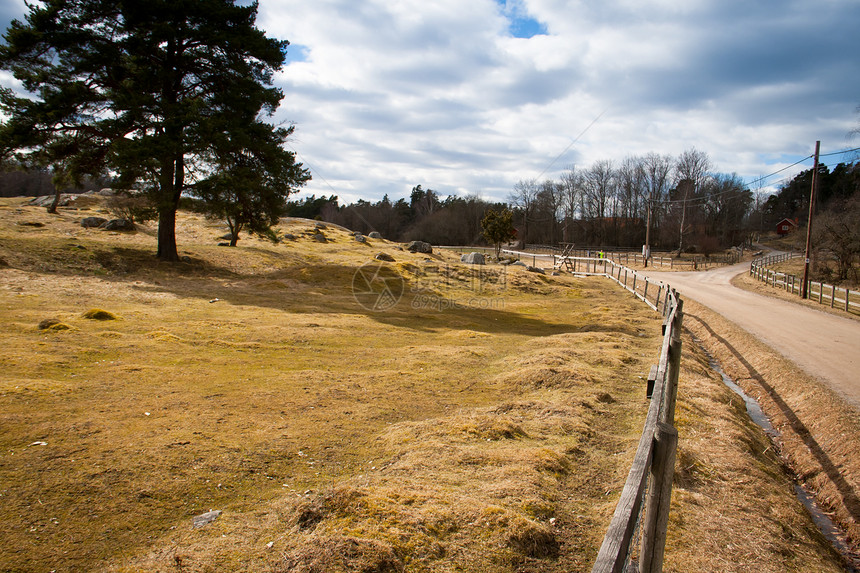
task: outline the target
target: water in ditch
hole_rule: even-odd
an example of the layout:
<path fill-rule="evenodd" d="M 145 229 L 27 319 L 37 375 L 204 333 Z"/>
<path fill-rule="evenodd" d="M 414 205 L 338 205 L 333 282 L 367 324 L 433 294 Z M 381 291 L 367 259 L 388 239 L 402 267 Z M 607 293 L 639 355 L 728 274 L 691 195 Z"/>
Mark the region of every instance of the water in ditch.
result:
<path fill-rule="evenodd" d="M 794 487 L 797 498 L 803 503 L 813 520 L 821 532 L 842 556 L 848 573 L 860 573 L 860 559 L 851 551 L 846 542 L 844 534 L 833 522 L 826 513 L 821 510 L 815 501 L 814 496 L 805 490 L 801 484 L 794 482 Z M 757 400 L 746 394 L 742 388 L 722 370 L 720 363 L 696 340 L 697 344 L 705 351 L 712 369 L 720 375 L 724 384 L 744 400 L 748 414 L 755 423 L 762 428 L 772 441 L 777 439 L 780 435 L 762 410 Z"/>

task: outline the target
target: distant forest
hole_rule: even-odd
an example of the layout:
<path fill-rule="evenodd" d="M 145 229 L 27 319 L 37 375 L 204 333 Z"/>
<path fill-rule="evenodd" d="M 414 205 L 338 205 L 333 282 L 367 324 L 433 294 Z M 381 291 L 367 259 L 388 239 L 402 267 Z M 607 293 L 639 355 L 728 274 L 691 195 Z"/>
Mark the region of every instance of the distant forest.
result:
<path fill-rule="evenodd" d="M 706 172 L 709 162 L 705 154 L 692 150 L 676 158 L 652 154 L 619 162 L 599 161 L 587 169 L 568 168 L 558 180 L 519 180 L 505 202 L 490 202 L 478 196 L 445 196 L 417 184 L 407 197 L 393 201 L 387 196 L 376 202 L 361 200 L 343 206 L 336 195 L 298 197 L 286 203 L 283 214 L 332 222 L 363 233 L 377 231 L 388 239 L 400 241 L 423 240 L 438 245 L 484 245 L 480 223 L 488 210 L 512 209 L 520 243 L 535 245 L 557 245 L 564 242 L 581 245 L 638 248 L 644 245 L 650 205 L 650 243 L 654 249 L 710 252 L 744 243 L 750 235 L 769 232 L 784 218 L 791 218 L 804 227 L 808 212 L 813 169 L 805 170 L 780 185 L 778 192 L 770 195 L 752 193 L 737 175 Z M 821 216 L 837 213 L 844 217 L 860 210 L 860 162 L 841 163 L 830 170 L 826 165 L 819 166 L 816 213 Z M 50 170 L 24 170 L 6 166 L 0 172 L 0 197 L 53 195 L 54 191 Z M 78 193 L 110 186 L 106 179 L 63 192 Z"/>
<path fill-rule="evenodd" d="M 441 245 L 483 244 L 480 222 L 487 210 L 509 208 L 513 210 L 520 242 L 535 245 L 557 245 L 563 242 L 581 245 L 638 248 L 645 242 L 650 194 L 651 219 L 650 242 L 654 249 L 708 253 L 744 243 L 751 236 L 772 231 L 783 218 L 797 219 L 801 227 L 805 225 L 811 186 L 812 169 L 806 170 L 780 185 L 778 192 L 770 195 L 753 193 L 736 174 L 701 173 L 697 178 L 681 176 L 669 157 L 652 156 L 643 160 L 629 160 L 615 167 L 611 162 L 599 162 L 587 170 L 568 169 L 559 181 L 519 181 L 507 202 L 489 202 L 476 196 L 442 196 L 420 185 L 413 188 L 409 197 L 391 201 L 387 196 L 375 203 L 362 200 L 342 206 L 336 196 L 311 196 L 288 202 L 287 213 L 292 216 L 321 219 L 363 232 L 378 231 L 388 239 L 405 241 L 418 239 Z M 860 199 L 860 163 L 838 164 L 831 172 L 825 165 L 820 165 L 816 209 L 817 214 L 845 208 L 852 198 Z"/>
<path fill-rule="evenodd" d="M 4 165 L 0 172 L 0 197 L 34 197 L 55 195 L 55 188 L 53 182 L 53 173 L 48 169 L 38 169 L 28 170 L 20 169 L 10 165 Z M 65 193 L 80 193 L 100 189 L 108 186 L 107 181 L 87 181 L 80 187 L 71 187 L 62 191 Z"/>

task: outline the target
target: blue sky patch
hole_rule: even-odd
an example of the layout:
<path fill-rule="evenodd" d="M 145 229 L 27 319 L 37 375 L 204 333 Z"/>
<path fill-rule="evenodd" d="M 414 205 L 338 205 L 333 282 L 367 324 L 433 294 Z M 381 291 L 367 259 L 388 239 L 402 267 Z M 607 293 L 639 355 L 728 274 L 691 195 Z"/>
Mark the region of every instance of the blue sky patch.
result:
<path fill-rule="evenodd" d="M 538 21 L 530 18 L 515 18 L 510 21 L 509 31 L 514 37 L 521 38 L 530 38 L 537 35 L 546 35 L 547 31 L 546 26 Z"/>
<path fill-rule="evenodd" d="M 305 62 L 308 58 L 309 50 L 307 47 L 300 44 L 295 44 L 291 43 L 287 48 L 287 52 L 285 62 L 285 66 L 295 62 Z"/>
<path fill-rule="evenodd" d="M 524 9 L 521 2 L 514 0 L 509 1 L 503 0 L 495 0 L 500 8 L 503 15 L 508 19 L 509 23 L 508 30 L 513 37 L 528 39 L 537 35 L 547 35 L 547 30 L 546 25 L 529 16 Z"/>

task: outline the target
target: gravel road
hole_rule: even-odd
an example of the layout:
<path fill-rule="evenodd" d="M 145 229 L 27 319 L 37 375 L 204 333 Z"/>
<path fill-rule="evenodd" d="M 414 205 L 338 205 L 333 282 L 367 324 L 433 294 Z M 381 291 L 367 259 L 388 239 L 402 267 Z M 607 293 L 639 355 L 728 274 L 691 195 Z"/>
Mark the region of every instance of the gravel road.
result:
<path fill-rule="evenodd" d="M 692 299 L 720 314 L 755 336 L 791 360 L 805 371 L 830 386 L 860 411 L 860 322 L 778 299 L 768 297 L 731 286 L 731 279 L 740 273 L 749 271 L 749 262 L 703 272 L 643 272 L 649 277 L 672 285 L 684 297 Z"/>

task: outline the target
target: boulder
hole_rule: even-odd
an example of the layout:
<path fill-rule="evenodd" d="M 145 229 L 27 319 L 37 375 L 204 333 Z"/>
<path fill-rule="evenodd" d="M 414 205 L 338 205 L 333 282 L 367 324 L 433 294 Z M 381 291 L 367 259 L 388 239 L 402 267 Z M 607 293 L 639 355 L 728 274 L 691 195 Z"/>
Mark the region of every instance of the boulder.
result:
<path fill-rule="evenodd" d="M 361 234 L 356 234 L 355 236 L 355 240 L 360 243 L 366 243 L 366 237 Z"/>
<path fill-rule="evenodd" d="M 394 257 L 386 253 L 381 252 L 376 255 L 375 258 L 377 260 L 389 262 L 393 262 L 395 261 Z"/>
<path fill-rule="evenodd" d="M 131 231 L 135 230 L 135 226 L 133 222 L 125 219 L 115 219 L 108 221 L 101 226 L 102 229 L 110 231 Z"/>
<path fill-rule="evenodd" d="M 411 241 L 406 247 L 407 250 L 414 253 L 432 254 L 432 246 L 428 243 L 421 241 Z"/>
<path fill-rule="evenodd" d="M 100 227 L 108 222 L 108 220 L 100 217 L 96 217 L 87 217 L 81 220 L 81 226 L 85 228 L 96 228 Z"/>
<path fill-rule="evenodd" d="M 478 252 L 472 252 L 470 253 L 461 255 L 461 262 L 469 264 L 480 265 L 485 265 L 485 258 L 483 254 Z"/>
<path fill-rule="evenodd" d="M 532 266 L 527 266 L 527 270 L 530 272 L 541 274 L 545 274 L 544 270 L 540 268 Z"/>
<path fill-rule="evenodd" d="M 222 510 L 214 510 L 193 517 L 192 520 L 193 528 L 198 528 L 203 527 L 208 524 L 214 521 L 222 514 Z"/>
<path fill-rule="evenodd" d="M 375 231 L 371 232 L 367 235 L 367 236 L 372 239 L 382 239 L 382 237 L 380 233 Z"/>
<path fill-rule="evenodd" d="M 515 266 L 526 267 L 529 265 L 527 265 L 521 261 L 517 260 L 510 263 L 510 266 Z"/>
<path fill-rule="evenodd" d="M 312 236 L 312 239 L 318 242 L 325 243 L 327 242 L 326 236 L 321 233 L 317 233 Z"/>

